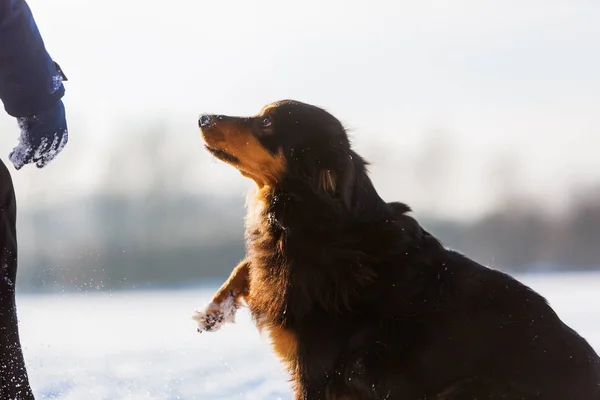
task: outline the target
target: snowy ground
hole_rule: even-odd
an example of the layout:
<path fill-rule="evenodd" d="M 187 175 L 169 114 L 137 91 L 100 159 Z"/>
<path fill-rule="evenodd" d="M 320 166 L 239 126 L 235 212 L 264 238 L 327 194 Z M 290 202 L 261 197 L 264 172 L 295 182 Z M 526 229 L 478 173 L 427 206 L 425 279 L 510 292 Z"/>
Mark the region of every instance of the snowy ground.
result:
<path fill-rule="evenodd" d="M 283 370 L 269 349 L 267 339 L 260 336 L 252 325 L 247 310 L 240 311 L 237 324 L 224 327 L 220 332 L 197 334 L 191 316 L 193 309 L 207 302 L 213 289 L 198 290 L 79 294 L 25 295 L 18 297 L 22 339 L 32 385 L 37 399 L 96 399 L 158 399 L 163 400 L 186 399 L 291 399 L 290 388 Z M 522 276 L 523 281 L 542 293 L 566 322 L 588 339 L 595 348 L 600 349 L 600 274 L 589 275 Z"/>

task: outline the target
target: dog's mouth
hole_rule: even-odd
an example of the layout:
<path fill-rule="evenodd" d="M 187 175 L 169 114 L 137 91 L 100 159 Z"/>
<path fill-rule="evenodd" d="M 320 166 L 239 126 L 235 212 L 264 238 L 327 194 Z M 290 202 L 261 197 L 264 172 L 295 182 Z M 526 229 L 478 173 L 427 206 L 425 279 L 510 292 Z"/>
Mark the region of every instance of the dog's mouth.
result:
<path fill-rule="evenodd" d="M 238 158 L 232 155 L 221 149 L 216 148 L 206 145 L 205 146 L 205 147 L 212 155 L 221 160 L 230 163 L 234 164 L 238 164 L 240 161 Z"/>

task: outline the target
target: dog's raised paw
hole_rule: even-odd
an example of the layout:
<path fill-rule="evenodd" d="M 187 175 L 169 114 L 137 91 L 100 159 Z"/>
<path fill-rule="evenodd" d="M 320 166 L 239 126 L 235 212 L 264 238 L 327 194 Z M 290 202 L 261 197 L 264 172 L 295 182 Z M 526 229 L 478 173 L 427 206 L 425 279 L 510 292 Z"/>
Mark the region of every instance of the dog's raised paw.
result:
<path fill-rule="evenodd" d="M 233 297 L 228 297 L 221 303 L 216 303 L 212 302 L 206 307 L 204 311 L 196 311 L 192 317 L 198 324 L 197 331 L 200 333 L 205 331 L 208 332 L 213 332 L 218 330 L 226 323 L 235 322 L 235 313 L 239 307 L 234 300 Z"/>
<path fill-rule="evenodd" d="M 212 303 L 203 311 L 196 311 L 192 318 L 198 323 L 197 331 L 201 333 L 201 332 L 206 331 L 214 331 L 218 330 L 223 322 L 224 318 L 224 314 L 217 304 Z"/>

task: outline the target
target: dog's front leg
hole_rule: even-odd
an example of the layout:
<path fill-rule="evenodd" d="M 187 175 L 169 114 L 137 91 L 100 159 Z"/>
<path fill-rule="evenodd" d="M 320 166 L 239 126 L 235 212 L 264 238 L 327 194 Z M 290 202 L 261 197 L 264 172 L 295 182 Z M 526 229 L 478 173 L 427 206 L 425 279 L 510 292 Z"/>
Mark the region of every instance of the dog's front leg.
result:
<path fill-rule="evenodd" d="M 222 325 L 229 322 L 234 322 L 235 318 L 235 314 L 240 305 L 240 301 L 248 295 L 249 291 L 249 273 L 250 261 L 244 260 L 235 267 L 230 276 L 213 297 L 209 305 L 202 311 L 196 311 L 193 318 L 198 324 L 198 332 L 209 331 L 215 331 L 221 328 Z"/>

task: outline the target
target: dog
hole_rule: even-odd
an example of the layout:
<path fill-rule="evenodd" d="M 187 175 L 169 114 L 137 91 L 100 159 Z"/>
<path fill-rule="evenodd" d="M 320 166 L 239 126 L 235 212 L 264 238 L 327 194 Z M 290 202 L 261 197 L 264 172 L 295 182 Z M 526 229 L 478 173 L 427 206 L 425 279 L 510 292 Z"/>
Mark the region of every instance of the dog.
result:
<path fill-rule="evenodd" d="M 204 311 L 195 315 L 200 331 L 217 330 L 223 323 L 234 320 L 235 311 L 245 302 L 259 330 L 268 332 L 274 350 L 288 370 L 296 400 L 421 400 L 425 399 L 448 400 L 600 400 L 600 358 L 584 338 L 565 325 L 542 296 L 505 273 L 485 267 L 456 251 L 447 249 L 409 214 L 411 208 L 400 202 L 387 203 L 379 196 L 367 173 L 367 162 L 352 149 L 346 130 L 338 119 L 320 107 L 286 99 L 264 107 L 258 115 L 247 117 L 202 114 L 199 124 L 206 149 L 217 158 L 234 167 L 257 184 L 248 206 L 245 226 L 246 255 Z"/>

